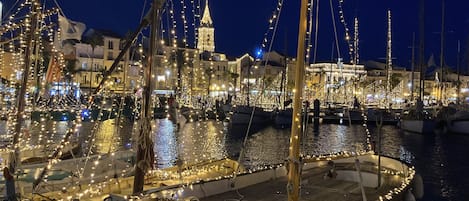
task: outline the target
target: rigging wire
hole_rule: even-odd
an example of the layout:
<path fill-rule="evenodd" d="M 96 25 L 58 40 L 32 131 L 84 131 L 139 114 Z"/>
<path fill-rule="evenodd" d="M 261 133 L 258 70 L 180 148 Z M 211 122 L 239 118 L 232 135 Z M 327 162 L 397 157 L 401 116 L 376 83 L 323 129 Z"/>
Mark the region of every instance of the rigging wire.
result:
<path fill-rule="evenodd" d="M 242 146 L 237 161 L 238 164 L 240 164 L 243 157 L 244 157 L 246 144 L 247 144 L 247 141 L 252 124 L 255 112 L 257 102 L 259 101 L 262 95 L 264 95 L 265 90 L 259 90 L 261 91 L 260 95 L 256 97 L 252 111 L 250 115 L 250 119 L 248 125 L 247 130 L 244 137 Z M 277 8 L 273 15 L 271 20 L 269 22 L 269 28 L 267 32 L 272 29 L 273 30 L 272 39 L 268 49 L 270 53 L 272 47 L 273 41 L 275 38 L 275 33 L 277 30 L 278 23 L 280 18 L 281 12 L 283 5 L 283 0 L 279 0 L 277 6 Z M 236 178 L 237 174 L 236 174 L 239 170 L 239 165 L 238 165 L 233 174 L 232 182 L 234 182 Z M 265 43 L 267 42 L 267 37 L 268 33 L 266 33 L 263 42 L 262 46 L 265 47 Z M 266 59 L 265 63 L 263 64 L 265 65 L 267 64 L 270 56 L 270 54 L 269 54 Z M 261 82 L 261 89 L 265 88 L 265 82 Z M 265 71 L 264 69 L 262 77 L 265 78 Z M 273 27 L 272 28 L 273 19 L 275 19 L 275 23 Z M 238 195 L 242 198 L 243 196 L 237 191 Z M 250 93 L 249 90 L 248 93 Z"/>
<path fill-rule="evenodd" d="M 139 21 L 140 23 L 143 19 L 145 15 L 145 11 L 147 4 L 147 0 L 144 0 L 144 2 L 142 8 L 141 14 L 140 17 L 140 21 Z"/>
<path fill-rule="evenodd" d="M 307 63 L 310 63 L 310 57 L 311 49 L 312 45 L 311 45 L 313 22 L 313 11 L 314 13 L 313 4 L 314 0 L 310 0 L 308 4 L 308 22 L 307 33 L 306 42 L 307 40 L 306 49 L 306 59 Z"/>
<path fill-rule="evenodd" d="M 341 58 L 340 48 L 339 47 L 338 36 L 336 24 L 335 19 L 334 10 L 332 0 L 328 1 L 330 2 L 330 6 L 332 21 L 334 30 L 335 42 L 337 52 L 338 56 L 338 58 Z"/>
<path fill-rule="evenodd" d="M 2 22 L 6 19 L 10 17 L 6 17 L 9 16 L 14 9 L 17 4 L 18 4 L 20 0 L 16 0 L 16 1 L 12 6 L 5 14 L 1 20 Z"/>
<path fill-rule="evenodd" d="M 354 52 L 354 48 L 353 44 L 351 40 L 350 29 L 348 28 L 348 24 L 345 19 L 345 13 L 343 7 L 343 1 L 345 0 L 339 0 L 339 6 L 338 4 L 339 12 L 339 19 L 343 26 L 345 31 L 345 39 L 348 46 L 348 51 L 351 62 L 353 62 Z"/>
<path fill-rule="evenodd" d="M 319 0 L 316 0 L 316 12 L 315 29 L 315 35 L 314 52 L 313 63 L 316 63 L 317 59 L 318 40 L 319 22 Z"/>

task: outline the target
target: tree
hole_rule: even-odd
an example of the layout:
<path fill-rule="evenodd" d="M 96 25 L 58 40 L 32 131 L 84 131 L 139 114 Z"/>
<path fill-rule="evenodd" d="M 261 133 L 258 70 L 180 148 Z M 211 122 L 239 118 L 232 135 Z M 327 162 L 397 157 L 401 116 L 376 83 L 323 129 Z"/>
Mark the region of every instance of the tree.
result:
<path fill-rule="evenodd" d="M 95 52 L 95 48 L 98 46 L 103 46 L 104 44 L 104 38 L 102 34 L 93 30 L 89 36 L 85 38 L 85 42 L 87 43 L 91 46 L 92 50 L 91 60 L 90 83 L 90 96 L 92 92 L 93 75 L 92 74 L 94 69 L 93 68 L 94 64 Z"/>
<path fill-rule="evenodd" d="M 240 75 L 237 73 L 230 73 L 231 79 L 233 79 L 233 86 L 235 91 L 236 91 L 236 87 L 237 79 L 238 79 Z"/>
<path fill-rule="evenodd" d="M 391 76 L 390 85 L 391 83 L 391 90 L 395 88 L 401 81 L 402 79 L 402 75 L 397 73 L 393 73 Z"/>
<path fill-rule="evenodd" d="M 74 75 L 79 71 L 75 68 L 78 61 L 75 57 L 74 59 L 66 59 L 65 62 L 65 67 L 64 72 L 63 70 L 65 80 L 70 83 L 71 81 L 72 83 L 73 79 Z"/>
<path fill-rule="evenodd" d="M 210 95 L 210 88 L 211 84 L 212 76 L 214 72 L 215 71 L 211 68 L 207 68 L 206 70 L 205 68 L 205 73 L 208 77 L 208 82 L 207 91 L 207 95 Z"/>

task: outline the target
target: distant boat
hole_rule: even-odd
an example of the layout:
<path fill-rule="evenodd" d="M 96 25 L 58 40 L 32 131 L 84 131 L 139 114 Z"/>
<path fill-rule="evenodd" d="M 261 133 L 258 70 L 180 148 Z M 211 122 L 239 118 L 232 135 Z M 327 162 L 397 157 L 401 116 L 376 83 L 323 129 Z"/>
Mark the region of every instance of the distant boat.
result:
<path fill-rule="evenodd" d="M 367 122 L 370 124 L 374 124 L 379 123 L 380 119 L 379 115 L 382 114 L 382 123 L 385 125 L 397 125 L 399 122 L 399 116 L 401 112 L 400 110 L 388 110 L 376 108 L 375 109 L 371 108 L 368 108 L 367 113 Z"/>
<path fill-rule="evenodd" d="M 255 125 L 265 125 L 269 123 L 271 123 L 272 114 L 273 113 L 269 111 L 265 111 L 263 108 L 250 106 L 246 106 L 242 105 L 244 106 L 239 106 L 233 107 L 233 113 L 231 117 L 230 118 L 230 124 L 235 125 L 247 125 L 250 123 L 251 117 L 252 115 L 252 124 Z"/>
<path fill-rule="evenodd" d="M 448 130 L 450 133 L 461 134 L 469 135 L 469 112 L 458 112 L 458 113 L 451 117 L 452 118 L 448 120 L 447 125 Z"/>
<path fill-rule="evenodd" d="M 436 122 L 434 117 L 429 112 L 422 109 L 410 109 L 412 110 L 406 112 L 400 120 L 399 124 L 401 129 L 408 132 L 423 134 L 433 134 L 436 126 Z"/>
<path fill-rule="evenodd" d="M 450 106 L 443 108 L 438 114 L 439 121 L 439 125 L 444 133 L 463 134 L 468 135 L 469 133 L 469 110 L 468 112 L 465 108 L 465 106 L 459 107 L 455 105 L 450 105 Z"/>
<path fill-rule="evenodd" d="M 400 125 L 401 129 L 408 132 L 423 134 L 431 134 L 434 132 L 435 126 L 435 121 L 431 119 L 425 119 L 421 120 L 413 119 L 403 119 L 405 120 L 401 120 Z"/>

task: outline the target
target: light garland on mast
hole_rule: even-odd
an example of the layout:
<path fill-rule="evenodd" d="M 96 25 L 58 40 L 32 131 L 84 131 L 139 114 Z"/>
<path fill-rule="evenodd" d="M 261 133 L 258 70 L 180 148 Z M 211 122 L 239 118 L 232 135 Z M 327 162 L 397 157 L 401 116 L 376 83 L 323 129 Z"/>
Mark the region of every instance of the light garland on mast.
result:
<path fill-rule="evenodd" d="M 339 19 L 342 24 L 343 24 L 345 32 L 345 39 L 347 43 L 348 47 L 348 51 L 351 62 L 353 62 L 354 54 L 354 45 L 351 41 L 350 29 L 348 28 L 348 24 L 345 19 L 345 15 L 343 7 L 344 0 L 339 0 L 339 6 L 338 4 L 339 10 Z"/>
<path fill-rule="evenodd" d="M 269 21 L 268 29 L 264 35 L 261 45 L 262 50 L 265 50 L 267 47 L 268 42 L 269 44 L 269 36 L 274 33 L 270 33 L 273 32 L 276 25 L 277 25 L 279 16 L 281 12 L 283 5 L 283 0 L 278 0 L 276 9 L 274 10 L 272 15 Z"/>

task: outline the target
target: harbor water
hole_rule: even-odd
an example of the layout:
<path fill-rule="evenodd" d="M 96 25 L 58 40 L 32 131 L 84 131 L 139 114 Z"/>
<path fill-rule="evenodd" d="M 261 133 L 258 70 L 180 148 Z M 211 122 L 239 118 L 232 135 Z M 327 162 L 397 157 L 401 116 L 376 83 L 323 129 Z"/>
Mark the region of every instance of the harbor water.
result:
<path fill-rule="evenodd" d="M 181 128 L 176 128 L 170 120 L 154 120 L 154 148 L 157 168 L 163 168 L 173 166 L 180 160 L 185 163 L 194 163 L 214 159 L 221 159 L 227 157 L 235 159 L 242 155 L 242 163 L 248 168 L 284 163 L 288 156 L 290 129 L 261 128 L 254 127 L 255 132 L 248 135 L 246 146 L 242 148 L 245 133 L 242 129 L 230 128 L 222 122 L 214 121 L 202 121 L 187 123 Z M 436 134 L 437 135 L 425 135 L 405 133 L 394 126 L 383 126 L 381 130 L 382 136 L 382 151 L 384 155 L 400 159 L 415 166 L 418 174 L 422 176 L 424 182 L 425 194 L 423 200 L 435 201 L 440 200 L 466 200 L 469 196 L 469 162 L 465 154 L 469 153 L 469 136 Z M 317 155 L 334 153 L 346 151 L 352 152 L 366 148 L 366 134 L 364 125 L 347 125 L 321 124 L 318 132 L 314 132 L 312 127 L 308 127 L 307 131 L 301 146 L 303 155 Z M 74 137 L 76 143 L 80 143 L 84 154 L 92 147 L 92 153 L 104 153 L 132 148 L 134 139 L 131 132 L 139 125 L 123 121 L 108 120 L 97 123 L 83 122 L 79 132 Z M 34 125 L 30 128 L 28 139 L 31 144 L 37 144 L 54 141 L 59 142 L 70 125 L 70 122 L 48 122 L 45 129 L 41 129 L 41 125 Z M 377 127 L 369 126 L 372 136 L 373 147 L 377 147 Z M 3 134 L 7 130 L 3 121 L 0 125 Z M 244 154 L 239 153 L 243 149 Z"/>

